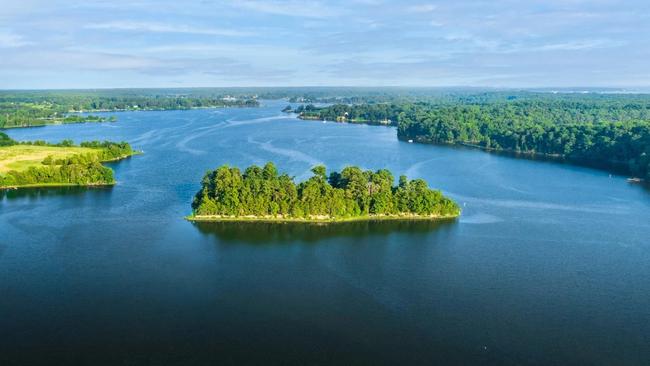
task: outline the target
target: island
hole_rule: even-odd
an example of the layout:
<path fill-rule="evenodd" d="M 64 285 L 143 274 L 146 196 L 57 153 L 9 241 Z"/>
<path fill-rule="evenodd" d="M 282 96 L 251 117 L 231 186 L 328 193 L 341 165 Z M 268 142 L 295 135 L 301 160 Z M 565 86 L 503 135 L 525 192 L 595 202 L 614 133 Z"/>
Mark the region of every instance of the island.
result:
<path fill-rule="evenodd" d="M 0 189 L 69 186 L 96 186 L 115 185 L 115 180 L 112 170 L 101 163 L 124 159 L 140 152 L 134 151 L 128 143 L 124 142 L 117 143 L 107 141 L 101 142 L 97 141 L 83 142 L 77 146 L 70 140 L 65 140 L 59 143 L 51 144 L 44 141 L 17 142 L 0 131 Z"/>
<path fill-rule="evenodd" d="M 270 162 L 262 167 L 251 165 L 242 172 L 238 168 L 225 165 L 206 173 L 192 204 L 193 212 L 187 219 L 191 221 L 258 221 L 333 222 L 363 220 L 428 220 L 456 218 L 461 211 L 458 205 L 439 191 L 430 189 L 423 179 L 408 180 L 406 176 L 400 176 L 398 185 L 394 186 L 394 175 L 388 170 L 366 171 L 354 166 L 345 167 L 341 172 L 331 172 L 328 177 L 325 166 L 319 165 L 312 168 L 313 177 L 297 184 L 287 173 L 280 174 L 274 163 Z"/>

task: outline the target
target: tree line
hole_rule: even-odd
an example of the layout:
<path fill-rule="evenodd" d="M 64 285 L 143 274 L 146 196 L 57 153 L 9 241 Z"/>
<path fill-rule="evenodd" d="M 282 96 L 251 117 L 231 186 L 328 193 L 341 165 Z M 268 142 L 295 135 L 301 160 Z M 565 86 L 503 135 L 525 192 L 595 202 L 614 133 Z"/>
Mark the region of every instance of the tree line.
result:
<path fill-rule="evenodd" d="M 385 169 L 371 171 L 352 166 L 344 168 L 341 172 L 331 172 L 328 177 L 325 166 L 319 165 L 312 169 L 313 176 L 297 185 L 288 174 L 280 174 L 274 164 L 270 162 L 263 167 L 253 165 L 245 169 L 243 173 L 238 168 L 224 165 L 213 171 L 206 173 L 202 181 L 202 185 L 192 204 L 194 214 L 200 216 L 242 217 L 244 216 L 307 219 L 339 219 L 369 216 L 457 216 L 460 212 L 459 208 L 452 200 L 442 195 L 441 191 L 429 189 L 426 182 L 420 179 L 410 180 L 401 175 L 398 186 L 393 186 L 394 178 L 391 172 Z"/>
<path fill-rule="evenodd" d="M 636 95 L 604 95 L 584 96 L 547 94 L 535 97 L 491 100 L 486 102 L 433 102 L 337 105 L 320 108 L 308 105 L 298 109 L 303 117 L 364 123 L 368 120 L 375 121 L 388 120 L 397 127 L 397 138 L 425 143 L 460 144 L 475 146 L 491 150 L 513 152 L 531 155 L 542 155 L 558 157 L 579 164 L 602 168 L 650 179 L 650 96 Z"/>
<path fill-rule="evenodd" d="M 78 185 L 109 185 L 115 183 L 113 172 L 110 168 L 103 166 L 97 155 L 93 154 L 79 154 L 67 158 L 54 160 L 50 155 L 44 159 L 42 167 L 30 167 L 24 171 L 9 171 L 4 175 L 0 175 L 0 187 L 10 187 L 32 185 L 63 184 Z"/>
<path fill-rule="evenodd" d="M 0 91 L 0 128 L 24 127 L 39 126 L 56 123 L 102 122 L 115 120 L 115 116 L 107 117 L 73 114 L 77 112 L 137 110 L 178 110 L 196 108 L 229 107 L 253 107 L 259 104 L 255 98 L 244 96 L 237 98 L 224 94 L 220 95 L 200 93 L 195 95 L 172 90 L 168 91 L 160 90 L 156 93 L 136 90 L 118 91 L 99 91 Z"/>
<path fill-rule="evenodd" d="M 92 155 L 97 156 L 100 161 L 106 161 L 116 159 L 122 157 L 133 155 L 134 151 L 129 143 L 125 142 L 99 141 L 97 140 L 82 142 L 78 145 L 75 145 L 74 141 L 69 139 L 65 139 L 57 143 L 51 143 L 43 140 L 27 141 L 18 141 L 14 140 L 4 133 L 0 131 L 0 146 L 9 146 L 20 145 L 39 146 L 62 147 L 79 147 L 97 149 L 97 153 Z"/>
<path fill-rule="evenodd" d="M 517 103 L 505 105 L 495 105 L 453 106 L 400 114 L 397 132 L 399 138 L 428 143 L 451 143 L 475 145 L 483 148 L 520 153 L 556 156 L 575 163 L 607 169 L 650 179 L 650 107 L 624 106 L 617 108 L 589 108 L 585 106 L 562 103 L 547 105 Z"/>

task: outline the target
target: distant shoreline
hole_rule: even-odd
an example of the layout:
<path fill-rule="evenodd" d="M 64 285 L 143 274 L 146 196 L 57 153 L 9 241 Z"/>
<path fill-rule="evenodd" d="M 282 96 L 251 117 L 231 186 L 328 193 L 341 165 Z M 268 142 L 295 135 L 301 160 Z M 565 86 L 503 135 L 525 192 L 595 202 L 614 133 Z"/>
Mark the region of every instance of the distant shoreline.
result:
<path fill-rule="evenodd" d="M 68 111 L 66 115 L 73 115 L 97 113 L 139 112 L 170 111 L 179 111 L 211 109 L 238 108 L 259 108 L 259 105 L 217 105 L 213 106 L 207 106 L 183 108 L 137 108 L 115 109 L 93 109 L 78 111 Z M 51 126 L 56 126 L 70 124 L 101 123 L 112 123 L 119 122 L 116 120 L 111 120 L 104 118 L 97 120 L 64 121 L 62 118 L 55 118 L 53 119 L 38 119 L 38 121 L 48 121 L 41 124 L 4 126 L 0 127 L 0 131 L 4 130 L 15 129 L 40 127 Z"/>
<path fill-rule="evenodd" d="M 214 106 L 206 106 L 183 108 L 138 108 L 116 109 L 97 109 L 78 111 L 68 111 L 67 113 L 71 114 L 94 113 L 121 112 L 153 111 L 181 111 L 194 110 L 211 109 L 234 108 L 259 108 L 259 105 L 252 106 L 240 105 L 216 105 Z"/>
<path fill-rule="evenodd" d="M 308 116 L 299 114 L 295 117 L 298 119 L 308 121 L 319 121 L 332 122 L 344 124 L 350 124 L 380 126 L 392 127 L 396 127 L 396 124 L 391 121 L 384 121 L 380 120 L 378 121 L 359 119 L 349 119 L 331 120 L 327 120 L 318 116 Z"/>

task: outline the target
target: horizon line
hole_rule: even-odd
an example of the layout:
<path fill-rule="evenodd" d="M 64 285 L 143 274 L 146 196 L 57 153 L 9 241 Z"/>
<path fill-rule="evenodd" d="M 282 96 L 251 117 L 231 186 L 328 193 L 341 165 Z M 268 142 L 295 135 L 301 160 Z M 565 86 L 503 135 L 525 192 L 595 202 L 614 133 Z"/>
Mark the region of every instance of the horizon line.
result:
<path fill-rule="evenodd" d="M 131 90 L 144 89 L 148 90 L 173 89 L 272 89 L 276 88 L 285 89 L 297 89 L 301 88 L 310 89 L 316 89 L 320 88 L 327 89 L 367 89 L 371 88 L 378 89 L 470 89 L 503 91 L 518 90 L 529 91 L 533 90 L 558 91 L 585 91 L 594 90 L 641 91 L 650 91 L 650 85 L 646 86 L 522 86 L 518 87 L 500 86 L 470 86 L 466 85 L 430 86 L 398 85 L 386 85 L 382 86 L 374 85 L 313 85 L 293 86 L 285 85 L 263 86 L 234 86 L 139 86 L 117 87 L 98 87 L 46 88 L 0 88 L 0 92 L 17 91 L 81 91 L 104 90 Z"/>

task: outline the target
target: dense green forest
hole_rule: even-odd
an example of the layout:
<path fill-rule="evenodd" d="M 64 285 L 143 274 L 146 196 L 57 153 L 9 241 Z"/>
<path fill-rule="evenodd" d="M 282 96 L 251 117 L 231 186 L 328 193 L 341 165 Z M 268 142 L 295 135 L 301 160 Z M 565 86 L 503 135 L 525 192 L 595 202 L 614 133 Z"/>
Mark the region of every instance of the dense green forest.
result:
<path fill-rule="evenodd" d="M 521 153 L 557 156 L 576 163 L 608 169 L 644 178 L 650 178 L 650 107 L 628 106 L 593 108 L 589 106 L 561 103 L 552 106 L 526 103 L 502 105 L 476 106 L 457 106 L 433 109 L 423 112 L 400 115 L 398 137 L 402 139 L 412 139 L 419 142 L 468 144 L 496 150 L 503 150 Z"/>
<path fill-rule="evenodd" d="M 75 112 L 135 110 L 172 110 L 198 108 L 227 107 L 251 107 L 259 105 L 257 100 L 251 96 L 243 95 L 236 97 L 226 94 L 184 91 L 180 90 L 130 90 L 40 91 L 0 91 L 0 128 L 27 127 L 59 123 L 102 122 L 115 120 L 114 115 L 108 118 L 90 115 L 80 115 Z"/>
<path fill-rule="evenodd" d="M 335 120 L 355 123 L 388 123 L 397 127 L 397 134 L 400 139 L 426 143 L 460 144 L 475 146 L 491 150 L 558 157 L 575 163 L 602 168 L 650 179 L 650 95 L 564 95 L 544 94 L 533 97 L 514 96 L 508 99 L 473 103 L 436 103 L 430 102 L 345 105 L 340 104 L 319 108 L 309 105 L 297 109 L 302 118 Z"/>
<path fill-rule="evenodd" d="M 207 173 L 202 180 L 202 187 L 195 197 L 192 207 L 195 216 L 213 216 L 223 218 L 246 218 L 316 220 L 342 220 L 356 218 L 377 218 L 400 217 L 404 218 L 456 216 L 460 213 L 459 207 L 451 200 L 442 195 L 440 191 L 429 189 L 426 182 L 420 179 L 410 180 L 401 175 L 398 186 L 393 186 L 394 178 L 391 172 L 384 169 L 376 171 L 364 171 L 357 167 L 346 167 L 340 172 L 331 172 L 328 177 L 325 166 L 317 166 L 312 169 L 313 176 L 306 181 L 296 184 L 292 178 L 286 174 L 279 174 L 274 164 L 269 162 L 263 167 L 252 165 L 242 173 L 238 168 L 225 165 Z"/>
<path fill-rule="evenodd" d="M 401 113 L 408 111 L 415 111 L 417 105 L 409 104 L 382 103 L 378 104 L 361 104 L 357 105 L 337 104 L 325 107 L 316 107 L 310 104 L 297 107 L 293 112 L 298 114 L 300 119 L 312 119 L 325 120 L 354 123 L 381 124 L 397 125 L 397 120 Z"/>
<path fill-rule="evenodd" d="M 136 110 L 166 110 L 221 107 L 253 107 L 259 105 L 258 99 L 284 99 L 292 102 L 305 103 L 371 104 L 380 105 L 387 103 L 402 105 L 410 103 L 436 105 L 491 103 L 515 100 L 551 100 L 555 98 L 552 93 L 545 93 L 521 91 L 499 91 L 470 88 L 461 89 L 429 88 L 408 88 L 388 87 L 382 88 L 352 87 L 292 87 L 270 88 L 177 88 L 155 89 L 108 89 L 86 90 L 8 90 L 0 91 L 0 128 L 25 127 L 59 123 L 97 122 L 114 121 L 115 116 L 105 117 L 78 114 L 77 112 Z M 352 110 L 354 121 L 370 123 L 389 120 L 394 121 L 389 111 L 371 110 L 367 116 L 356 110 Z M 565 98 L 579 99 L 581 95 L 563 94 Z M 331 114 L 327 119 L 334 119 L 338 116 Z M 599 98 L 596 93 L 592 98 Z"/>
<path fill-rule="evenodd" d="M 92 141 L 80 143 L 79 147 L 97 149 L 97 153 L 79 154 L 59 159 L 47 156 L 38 167 L 31 166 L 27 169 L 20 171 L 12 170 L 0 175 L 0 188 L 7 187 L 51 185 L 110 185 L 115 183 L 112 169 L 105 167 L 101 163 L 125 158 L 136 153 L 127 142 Z M 42 141 L 28 142 L 16 142 L 0 131 L 0 146 L 30 145 L 34 146 L 75 147 L 71 140 L 65 140 L 56 144 L 49 144 Z"/>

